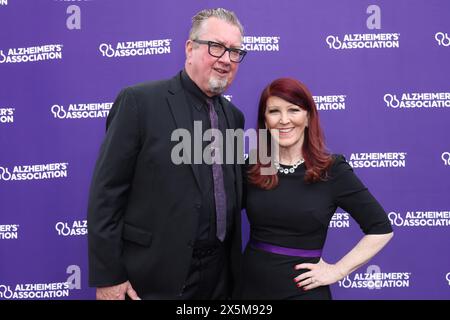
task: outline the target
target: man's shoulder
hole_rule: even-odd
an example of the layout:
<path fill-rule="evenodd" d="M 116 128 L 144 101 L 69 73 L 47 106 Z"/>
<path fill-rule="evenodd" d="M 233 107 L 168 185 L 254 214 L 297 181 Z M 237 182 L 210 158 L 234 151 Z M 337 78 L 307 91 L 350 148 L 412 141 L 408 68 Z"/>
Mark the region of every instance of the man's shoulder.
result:
<path fill-rule="evenodd" d="M 230 101 L 225 98 L 224 99 L 226 105 L 223 107 L 227 107 L 231 109 L 233 113 L 241 119 L 244 119 L 244 115 L 242 111 L 235 105 Z"/>
<path fill-rule="evenodd" d="M 137 98 L 154 97 L 159 95 L 162 96 L 169 92 L 176 92 L 181 85 L 179 78 L 179 73 L 171 78 L 159 80 L 154 80 L 137 83 L 123 88 L 121 91 L 123 93 L 130 94 Z"/>
<path fill-rule="evenodd" d="M 233 112 L 238 113 L 240 113 L 241 112 L 237 106 L 232 102 L 225 97 L 226 96 L 221 95 L 220 97 L 221 103 L 224 107 L 230 108 Z"/>
<path fill-rule="evenodd" d="M 131 92 L 136 95 L 142 95 L 166 92 L 170 88 L 171 84 L 171 83 L 174 79 L 172 78 L 170 79 L 147 81 L 138 83 L 125 87 L 123 90 Z"/>

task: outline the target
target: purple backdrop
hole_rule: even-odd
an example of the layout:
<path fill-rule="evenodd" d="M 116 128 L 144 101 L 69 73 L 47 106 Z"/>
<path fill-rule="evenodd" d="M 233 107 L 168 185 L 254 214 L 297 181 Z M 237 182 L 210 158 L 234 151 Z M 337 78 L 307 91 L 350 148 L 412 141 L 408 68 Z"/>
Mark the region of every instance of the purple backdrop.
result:
<path fill-rule="evenodd" d="M 387 247 L 368 264 L 331 288 L 335 299 L 450 299 L 450 255 L 448 250 L 450 218 L 450 144 L 446 127 L 450 118 L 450 2 L 445 0 L 311 1 L 270 0 L 224 1 L 173 1 L 44 0 L 38 1 L 0 0 L 0 299 L 94 299 L 94 290 L 87 286 L 86 212 L 88 189 L 94 164 L 105 129 L 105 119 L 111 104 L 122 87 L 146 80 L 169 78 L 184 65 L 184 46 L 192 16 L 202 8 L 220 6 L 236 11 L 246 30 L 245 46 L 249 51 L 234 83 L 226 94 L 245 112 L 247 129 L 255 126 L 258 95 L 266 84 L 279 76 L 293 76 L 309 86 L 318 104 L 329 147 L 333 152 L 345 154 L 357 173 L 386 209 L 394 225 L 395 237 Z M 332 222 L 324 253 L 325 261 L 335 262 L 359 240 L 363 233 L 347 213 L 339 209 Z M 243 224 L 244 239 L 248 236 L 248 225 Z"/>

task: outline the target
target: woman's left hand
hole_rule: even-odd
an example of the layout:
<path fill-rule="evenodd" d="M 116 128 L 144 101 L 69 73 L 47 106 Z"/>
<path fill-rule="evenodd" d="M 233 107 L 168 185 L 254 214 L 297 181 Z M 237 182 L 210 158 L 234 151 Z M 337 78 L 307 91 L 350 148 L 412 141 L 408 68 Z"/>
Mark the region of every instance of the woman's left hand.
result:
<path fill-rule="evenodd" d="M 295 270 L 306 269 L 310 270 L 294 278 L 294 280 L 297 284 L 298 287 L 304 290 L 308 290 L 322 286 L 332 284 L 344 278 L 345 276 L 338 268 L 336 265 L 327 263 L 322 259 L 316 264 L 310 263 L 305 263 L 299 264 L 295 266 Z"/>

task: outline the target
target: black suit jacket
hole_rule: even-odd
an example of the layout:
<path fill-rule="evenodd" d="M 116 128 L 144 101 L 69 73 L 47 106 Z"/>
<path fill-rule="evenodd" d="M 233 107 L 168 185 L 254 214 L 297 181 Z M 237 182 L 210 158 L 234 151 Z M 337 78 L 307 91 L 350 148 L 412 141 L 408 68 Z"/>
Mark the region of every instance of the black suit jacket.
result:
<path fill-rule="evenodd" d="M 193 126 L 185 93 L 179 74 L 169 80 L 139 84 L 122 90 L 114 103 L 107 120 L 107 131 L 94 172 L 90 191 L 88 212 L 89 274 L 89 284 L 94 287 L 110 286 L 129 280 L 142 299 L 176 299 L 181 290 L 191 262 L 193 242 L 195 238 L 199 219 L 198 210 L 202 204 L 199 184 L 195 166 L 187 164 L 176 165 L 171 162 L 172 148 L 180 142 L 171 140 L 171 133 L 178 128 L 184 128 L 193 133 Z M 229 235 L 231 240 L 230 252 L 231 269 L 235 283 L 239 274 L 241 250 L 241 214 L 242 178 L 240 165 L 235 165 L 237 200 L 233 229 Z M 244 115 L 227 100 L 220 97 L 229 128 L 244 128 Z"/>

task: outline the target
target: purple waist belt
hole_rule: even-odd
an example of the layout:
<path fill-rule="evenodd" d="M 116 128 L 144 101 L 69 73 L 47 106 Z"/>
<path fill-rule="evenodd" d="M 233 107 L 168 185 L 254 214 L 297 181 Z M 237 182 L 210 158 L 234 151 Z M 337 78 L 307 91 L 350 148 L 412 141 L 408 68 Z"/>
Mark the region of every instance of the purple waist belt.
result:
<path fill-rule="evenodd" d="M 278 246 L 266 243 L 251 239 L 249 243 L 253 247 L 267 252 L 291 256 L 304 257 L 321 257 L 322 253 L 322 249 L 313 250 L 297 249 Z"/>

